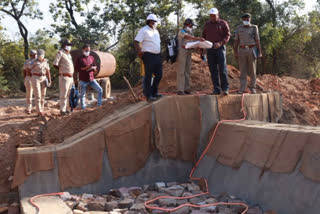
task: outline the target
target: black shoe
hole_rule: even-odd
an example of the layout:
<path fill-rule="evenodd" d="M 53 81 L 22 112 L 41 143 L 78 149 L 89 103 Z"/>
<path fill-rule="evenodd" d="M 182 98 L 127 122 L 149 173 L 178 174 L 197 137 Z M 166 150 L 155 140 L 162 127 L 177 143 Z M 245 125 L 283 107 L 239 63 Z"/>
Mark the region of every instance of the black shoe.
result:
<path fill-rule="evenodd" d="M 225 95 L 225 96 L 229 94 L 229 90 L 225 90 L 224 92 L 223 90 L 223 95 Z"/>
<path fill-rule="evenodd" d="M 222 93 L 215 91 L 211 94 L 216 95 L 220 95 Z"/>
<path fill-rule="evenodd" d="M 71 112 L 67 110 L 66 112 L 60 111 L 61 116 L 67 116 L 71 114 Z"/>
<path fill-rule="evenodd" d="M 153 102 L 157 100 L 157 98 L 152 96 L 148 97 L 150 98 L 147 98 L 148 103 L 149 102 Z"/>
<path fill-rule="evenodd" d="M 184 91 L 185 94 L 191 94 L 191 91 Z"/>
<path fill-rule="evenodd" d="M 160 98 L 164 95 L 158 94 L 154 94 L 156 95 L 152 95 L 152 97 L 159 98 Z"/>
<path fill-rule="evenodd" d="M 179 91 L 178 90 L 177 95 L 185 95 L 185 93 L 181 91 Z"/>

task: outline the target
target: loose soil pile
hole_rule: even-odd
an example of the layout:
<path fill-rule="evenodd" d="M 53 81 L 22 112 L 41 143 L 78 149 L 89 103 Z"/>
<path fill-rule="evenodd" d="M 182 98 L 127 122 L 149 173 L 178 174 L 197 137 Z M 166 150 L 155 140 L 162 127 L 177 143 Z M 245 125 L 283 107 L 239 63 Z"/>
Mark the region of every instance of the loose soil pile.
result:
<path fill-rule="evenodd" d="M 33 146 L 60 143 L 65 139 L 85 129 L 113 112 L 133 103 L 134 99 L 128 90 L 127 91 L 115 96 L 115 100 L 104 103 L 102 107 L 98 108 L 89 108 L 85 111 L 77 110 L 71 115 L 67 117 L 60 117 L 57 101 L 53 100 L 48 101 L 45 117 L 38 117 L 34 114 L 28 115 L 24 112 L 24 108 L 21 104 L 9 103 L 1 103 L 0 108 L 0 194 L 9 192 L 15 161 L 16 148 L 20 146 Z M 258 76 L 257 84 L 258 92 L 269 91 L 280 91 L 283 99 L 283 106 L 284 114 L 280 121 L 282 123 L 308 125 L 320 125 L 320 79 L 306 80 L 286 76 L 280 77 L 269 75 Z M 191 89 L 193 93 L 211 93 L 213 89 L 209 70 L 207 65 L 195 54 L 192 59 Z M 170 93 L 176 93 L 176 79 L 177 63 L 172 64 L 164 62 L 163 67 L 163 78 L 159 87 L 159 92 Z M 239 88 L 239 71 L 232 66 L 228 66 L 230 91 L 235 90 Z M 139 97 L 143 97 L 142 92 L 142 87 L 141 83 L 134 89 Z"/>

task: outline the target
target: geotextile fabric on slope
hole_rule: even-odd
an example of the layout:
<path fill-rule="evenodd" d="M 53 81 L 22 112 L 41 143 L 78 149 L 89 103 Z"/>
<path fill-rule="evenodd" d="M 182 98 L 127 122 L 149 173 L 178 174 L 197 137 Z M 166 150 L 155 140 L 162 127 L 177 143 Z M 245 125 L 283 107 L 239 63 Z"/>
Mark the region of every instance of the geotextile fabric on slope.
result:
<path fill-rule="evenodd" d="M 50 170 L 54 168 L 54 164 L 53 153 L 51 152 L 36 152 L 29 154 L 17 153 L 17 157 L 15 167 L 12 188 L 24 183 L 28 176 L 29 176 L 33 173 L 41 171 Z"/>
<path fill-rule="evenodd" d="M 174 97 L 169 97 L 164 100 L 159 102 L 154 105 L 155 118 L 156 122 L 155 133 L 155 140 L 156 148 L 160 151 L 161 157 L 169 159 L 175 159 L 187 161 L 193 161 L 196 154 L 200 139 L 201 124 L 200 101 L 199 96 L 172 96 Z"/>
<path fill-rule="evenodd" d="M 217 132 L 213 143 L 210 147 L 207 154 L 216 157 L 217 161 L 224 165 L 235 168 L 239 168 L 244 161 L 246 161 L 264 170 L 271 170 L 272 172 L 285 173 L 290 173 L 295 170 L 300 160 L 302 160 L 301 163 L 300 171 L 308 178 L 315 181 L 320 182 L 320 132 L 313 133 L 314 130 L 299 130 L 299 128 L 292 129 L 288 128 L 287 130 L 283 128 L 271 127 L 267 124 L 258 123 L 256 126 L 252 125 L 242 125 L 240 122 L 238 126 L 233 123 L 222 123 Z"/>
<path fill-rule="evenodd" d="M 142 168 L 143 168 L 146 162 L 152 151 L 151 137 L 152 135 L 152 107 L 151 105 L 117 122 L 112 125 L 108 125 L 105 129 L 107 151 L 110 164 L 112 170 L 112 174 L 113 178 L 117 178 L 121 176 L 127 176 L 131 175 L 135 173 Z"/>
<path fill-rule="evenodd" d="M 88 184 L 97 182 L 100 178 L 102 173 L 103 159 L 105 148 L 105 137 L 103 129 L 99 129 L 94 132 L 89 134 L 78 142 L 66 148 L 57 151 L 58 164 L 59 178 L 61 190 L 72 187 L 79 187 Z"/>

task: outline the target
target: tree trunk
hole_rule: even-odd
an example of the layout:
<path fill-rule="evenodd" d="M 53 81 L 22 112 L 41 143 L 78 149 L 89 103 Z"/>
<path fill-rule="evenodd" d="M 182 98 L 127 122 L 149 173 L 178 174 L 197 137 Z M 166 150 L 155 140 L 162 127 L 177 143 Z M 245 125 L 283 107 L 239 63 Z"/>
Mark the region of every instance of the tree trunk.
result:
<path fill-rule="evenodd" d="M 181 8 L 182 0 L 177 0 L 178 9 L 177 12 L 177 34 L 175 35 L 178 35 L 180 26 L 180 20 Z"/>

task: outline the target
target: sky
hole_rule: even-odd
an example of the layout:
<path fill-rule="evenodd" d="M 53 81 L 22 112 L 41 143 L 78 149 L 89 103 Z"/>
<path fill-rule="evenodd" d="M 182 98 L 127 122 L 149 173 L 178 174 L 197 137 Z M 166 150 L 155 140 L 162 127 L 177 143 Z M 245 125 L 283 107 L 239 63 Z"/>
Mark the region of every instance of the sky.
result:
<path fill-rule="evenodd" d="M 39 9 L 43 12 L 44 16 L 43 20 L 31 20 L 27 19 L 23 20 L 23 21 L 28 29 L 31 35 L 35 33 L 38 29 L 44 29 L 42 28 L 51 29 L 50 24 L 54 23 L 54 21 L 49 11 L 49 4 L 55 0 L 48 0 L 42 1 L 44 0 L 40 1 L 39 2 Z M 17 25 L 14 19 L 4 15 L 4 19 L 1 19 L 1 25 L 6 28 L 5 32 L 9 38 L 13 40 L 17 40 L 21 38 L 20 37 L 18 30 Z M 316 0 L 304 0 L 304 1 L 306 5 L 304 13 L 308 13 L 307 12 L 312 10 L 316 4 Z M 190 11 L 185 11 L 185 14 L 189 14 L 192 12 Z"/>

